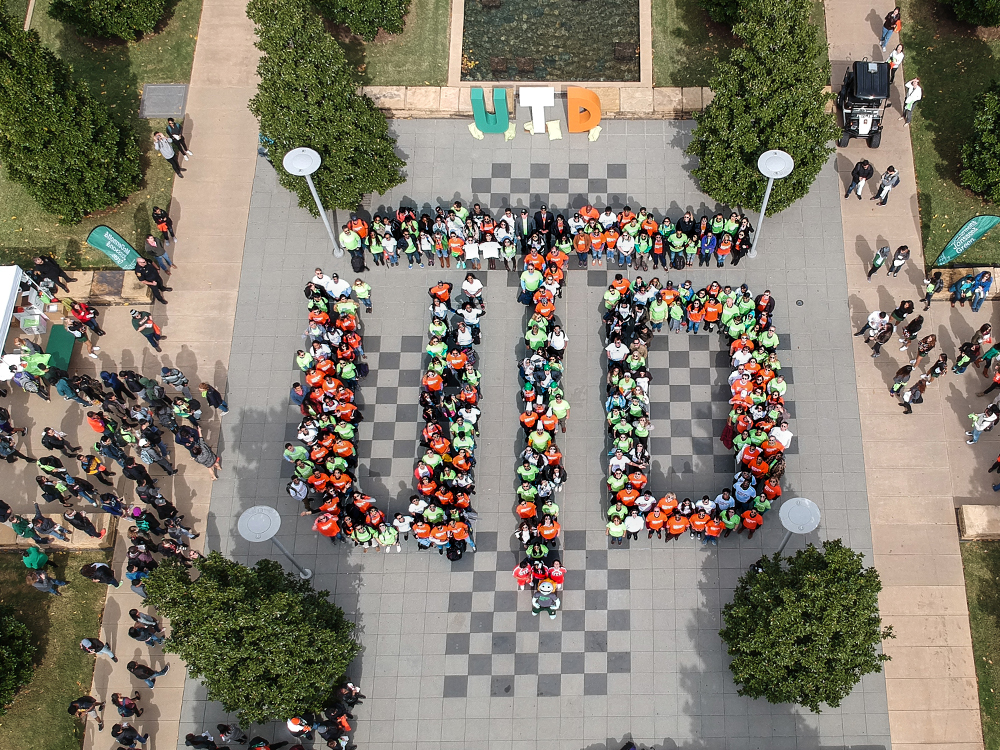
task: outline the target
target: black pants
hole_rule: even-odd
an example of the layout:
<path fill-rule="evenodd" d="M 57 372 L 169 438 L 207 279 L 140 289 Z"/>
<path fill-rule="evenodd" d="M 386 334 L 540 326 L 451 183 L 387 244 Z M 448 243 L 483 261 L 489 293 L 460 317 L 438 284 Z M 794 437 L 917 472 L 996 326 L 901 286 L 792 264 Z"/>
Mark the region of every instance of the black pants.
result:
<path fill-rule="evenodd" d="M 149 286 L 151 292 L 154 299 L 164 304 L 168 304 L 166 300 L 163 296 L 160 287 L 157 285 Z"/>
<path fill-rule="evenodd" d="M 177 151 L 173 156 L 167 159 L 174 171 L 177 176 L 182 178 L 181 169 L 179 164 Z"/>
<path fill-rule="evenodd" d="M 174 137 L 174 143 L 179 146 L 179 150 L 181 154 L 187 154 L 189 150 L 186 143 L 185 137 L 182 135 L 178 137 Z"/>

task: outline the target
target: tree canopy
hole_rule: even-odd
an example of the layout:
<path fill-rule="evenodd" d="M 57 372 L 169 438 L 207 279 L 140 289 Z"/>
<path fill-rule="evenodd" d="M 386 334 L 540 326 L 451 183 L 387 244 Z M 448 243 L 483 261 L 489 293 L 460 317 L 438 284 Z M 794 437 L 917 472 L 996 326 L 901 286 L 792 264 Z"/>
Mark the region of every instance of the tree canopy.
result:
<path fill-rule="evenodd" d="M 882 640 L 893 637 L 891 627 L 883 628 L 877 602 L 882 583 L 875 568 L 863 568 L 863 556 L 844 546 L 840 540 L 824 541 L 822 552 L 811 544 L 791 558 L 765 557 L 739 580 L 732 602 L 723 608 L 724 628 L 719 632 L 732 658 L 730 666 L 740 695 L 766 699 L 772 703 L 793 702 L 819 713 L 821 703 L 836 708 L 865 674 L 879 672 L 889 657 L 879 652 Z"/>
<path fill-rule="evenodd" d="M 1000 203 L 1000 81 L 996 80 L 976 99 L 973 109 L 975 114 L 972 137 L 963 145 L 962 154 L 963 170 L 961 174 L 962 185 L 992 202 Z"/>
<path fill-rule="evenodd" d="M 10 704 L 18 690 L 30 682 L 34 673 L 33 659 L 35 652 L 35 646 L 30 631 L 26 625 L 16 618 L 14 610 L 9 607 L 0 607 L 0 717 L 6 712 L 6 706 Z"/>
<path fill-rule="evenodd" d="M 310 584 L 285 571 L 274 561 L 262 560 L 253 567 L 242 566 L 215 552 L 194 564 L 200 574 L 193 580 L 188 570 L 175 563 L 163 563 L 146 579 L 147 601 L 170 620 L 171 633 L 163 648 L 186 661 L 190 676 L 203 680 L 209 699 L 221 702 L 227 712 L 238 712 L 241 724 L 262 723 L 320 710 L 360 648 L 354 637 L 354 625 L 346 619 L 342 610 L 327 599 L 328 592 L 314 590 Z"/>
<path fill-rule="evenodd" d="M 117 38 L 128 41 L 134 41 L 143 35 L 151 33 L 166 13 L 167 0 L 54 0 L 49 7 L 49 15 L 74 26 L 80 35 L 107 38 Z"/>

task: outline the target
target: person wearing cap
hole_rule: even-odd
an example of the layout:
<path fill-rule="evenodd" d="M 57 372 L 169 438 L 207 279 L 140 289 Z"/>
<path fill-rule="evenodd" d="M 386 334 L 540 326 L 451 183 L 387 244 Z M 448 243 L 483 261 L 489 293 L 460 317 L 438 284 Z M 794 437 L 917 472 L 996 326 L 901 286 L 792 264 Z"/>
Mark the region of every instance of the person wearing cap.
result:
<path fill-rule="evenodd" d="M 161 379 L 164 385 L 170 385 L 177 391 L 181 392 L 185 398 L 192 399 L 192 394 L 188 386 L 189 381 L 183 372 L 176 368 L 171 368 L 165 366 L 161 368 Z"/>
<path fill-rule="evenodd" d="M 556 218 L 547 209 L 546 205 L 542 204 L 534 216 L 535 231 L 538 232 L 545 245 L 546 250 L 551 249 L 553 239 L 552 232 Z"/>
<path fill-rule="evenodd" d="M 161 351 L 159 341 L 164 338 L 159 327 L 153 320 L 151 313 L 144 311 L 139 311 L 131 308 L 130 313 L 132 324 L 134 329 L 146 338 L 149 343 L 157 352 Z"/>

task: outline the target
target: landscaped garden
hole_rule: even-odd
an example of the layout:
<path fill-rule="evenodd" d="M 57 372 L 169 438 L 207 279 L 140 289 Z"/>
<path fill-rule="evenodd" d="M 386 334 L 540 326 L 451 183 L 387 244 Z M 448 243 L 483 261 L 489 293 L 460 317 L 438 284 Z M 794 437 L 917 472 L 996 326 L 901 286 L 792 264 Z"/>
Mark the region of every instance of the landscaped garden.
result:
<path fill-rule="evenodd" d="M 151 133 L 165 128 L 165 121 L 139 119 L 139 106 L 142 87 L 149 83 L 185 83 L 189 82 L 202 0 L 179 0 L 168 8 L 167 15 L 154 32 L 135 42 L 81 38 L 70 25 L 49 17 L 50 0 L 37 0 L 32 13 L 31 28 L 38 32 L 42 42 L 72 68 L 74 76 L 88 85 L 92 94 L 108 107 L 113 120 L 130 124 L 139 139 L 144 177 L 141 187 L 122 204 L 112 209 L 95 213 L 78 224 L 60 224 L 58 216 L 44 210 L 21 185 L 14 182 L 0 168 L 0 263 L 23 263 L 39 252 L 50 253 L 72 268 L 109 267 L 109 260 L 101 253 L 85 245 L 86 235 L 97 225 L 105 223 L 135 245 L 151 227 L 150 211 L 153 205 L 168 206 L 173 182 L 171 167 L 151 147 Z M 23 19 L 25 3 L 7 0 L 8 12 L 20 12 Z"/>
<path fill-rule="evenodd" d="M 907 0 L 901 4 L 904 22 L 901 34 L 906 56 L 903 65 L 906 80 L 920 77 L 924 95 L 916 109 L 911 131 L 918 189 L 925 264 L 932 264 L 945 245 L 968 219 L 978 214 L 1000 214 L 1000 205 L 985 201 L 961 185 L 962 147 L 971 135 L 975 113 L 974 101 L 993 79 L 1000 79 L 1000 28 L 977 28 L 956 21 L 952 11 L 932 0 Z M 1000 263 L 1000 230 L 994 229 L 963 254 L 957 262 L 961 265 L 992 265 Z"/>
<path fill-rule="evenodd" d="M 83 725 L 66 711 L 72 700 L 90 693 L 94 667 L 94 657 L 82 651 L 78 644 L 83 637 L 98 636 L 107 587 L 85 579 L 77 572 L 85 563 L 108 560 L 103 550 L 79 553 L 54 552 L 55 575 L 69 584 L 61 589 L 64 596 L 58 597 L 40 592 L 25 582 L 26 570 L 17 551 L 0 553 L 0 606 L 12 608 L 14 616 L 27 626 L 36 649 L 34 678 L 17 695 L 0 720 L 0 747 L 22 750 L 80 750 Z"/>

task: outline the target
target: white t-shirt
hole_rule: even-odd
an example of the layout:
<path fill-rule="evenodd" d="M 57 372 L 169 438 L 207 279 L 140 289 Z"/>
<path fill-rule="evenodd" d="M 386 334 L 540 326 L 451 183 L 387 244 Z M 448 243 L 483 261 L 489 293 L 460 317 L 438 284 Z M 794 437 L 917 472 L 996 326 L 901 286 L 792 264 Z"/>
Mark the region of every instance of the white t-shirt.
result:
<path fill-rule="evenodd" d="M 619 252 L 627 256 L 633 252 L 635 247 L 635 241 L 631 236 L 626 233 L 623 233 L 617 243 L 617 248 Z"/>
<path fill-rule="evenodd" d="M 568 342 L 568 336 L 563 332 L 558 333 L 554 332 L 549 334 L 548 341 L 549 345 L 553 350 L 562 351 L 566 346 Z"/>
<path fill-rule="evenodd" d="M 629 355 L 629 348 L 623 344 L 619 343 L 617 344 L 613 343 L 608 345 L 605 349 L 608 354 L 610 359 L 615 362 L 622 362 Z"/>
<path fill-rule="evenodd" d="M 620 468 L 624 471 L 627 467 L 628 459 L 624 456 L 618 459 L 616 456 L 612 456 L 609 461 L 609 474 L 613 474 L 616 469 Z"/>
<path fill-rule="evenodd" d="M 786 451 L 789 448 L 793 434 L 790 430 L 782 430 L 780 426 L 774 426 L 770 432 L 770 436 L 775 438 L 783 447 Z"/>
<path fill-rule="evenodd" d="M 479 257 L 480 248 L 479 243 L 470 240 L 466 240 L 464 247 L 465 259 L 471 259 L 478 260 L 480 256 Z"/>
<path fill-rule="evenodd" d="M 339 278 L 335 280 L 331 277 L 328 289 L 330 294 L 335 298 L 342 296 L 349 296 L 351 291 L 351 285 L 346 281 Z"/>
<path fill-rule="evenodd" d="M 481 412 L 477 407 L 467 406 L 459 410 L 458 414 L 463 417 L 464 421 L 469 424 L 475 425 L 478 418 Z"/>
<path fill-rule="evenodd" d="M 325 275 L 321 277 L 315 274 L 311 280 L 313 284 L 319 286 L 325 290 L 329 293 L 330 292 L 331 278 Z"/>
<path fill-rule="evenodd" d="M 626 532 L 633 533 L 639 532 L 645 528 L 645 519 L 641 516 L 633 516 L 631 514 L 625 517 L 624 522 Z"/>
<path fill-rule="evenodd" d="M 494 259 L 499 257 L 500 246 L 499 242 L 493 241 L 482 242 L 480 246 L 483 258 L 490 259 Z"/>
<path fill-rule="evenodd" d="M 404 516 L 401 518 L 395 518 L 392 522 L 392 524 L 400 534 L 408 533 L 411 529 L 412 523 L 414 519 L 410 516 Z"/>
<path fill-rule="evenodd" d="M 616 215 L 613 212 L 609 213 L 605 212 L 600 215 L 598 219 L 599 222 L 605 230 L 606 230 L 615 223 L 616 223 L 617 219 Z"/>
<path fill-rule="evenodd" d="M 479 280 L 474 278 L 473 280 L 465 280 L 462 285 L 462 290 L 467 296 L 474 297 L 481 295 L 483 289 L 483 285 Z M 484 245 L 489 243 L 483 243 Z"/>

